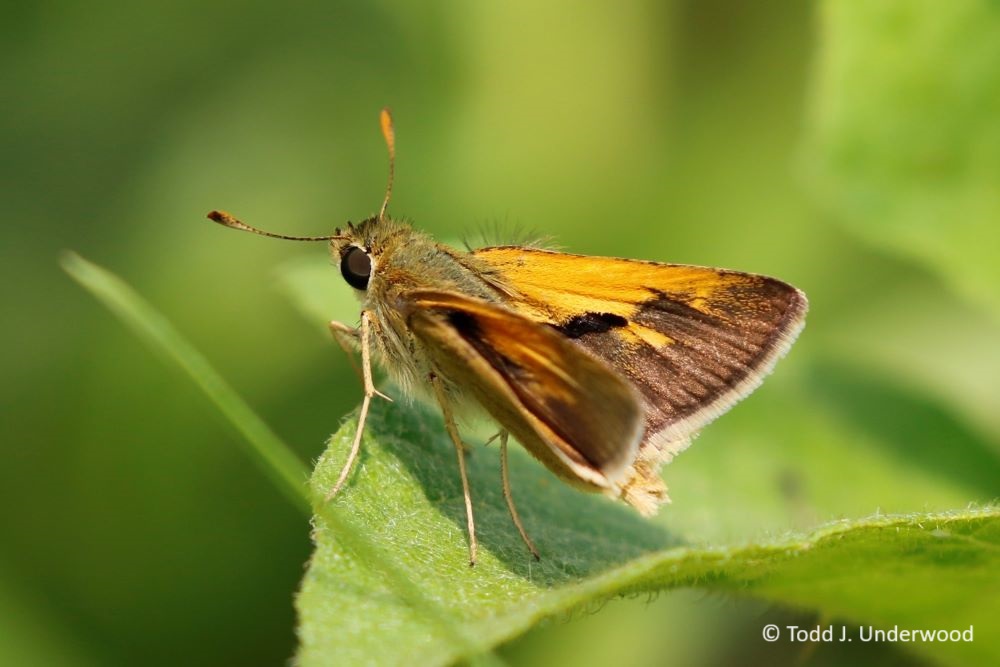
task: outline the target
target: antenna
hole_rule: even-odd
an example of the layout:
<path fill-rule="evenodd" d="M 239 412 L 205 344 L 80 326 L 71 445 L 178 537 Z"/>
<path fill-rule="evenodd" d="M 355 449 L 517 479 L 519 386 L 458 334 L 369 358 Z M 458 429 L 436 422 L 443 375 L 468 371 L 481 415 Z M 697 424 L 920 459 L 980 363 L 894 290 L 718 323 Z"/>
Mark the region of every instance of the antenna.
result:
<path fill-rule="evenodd" d="M 296 236 L 279 234 L 263 231 L 241 221 L 225 211 L 213 210 L 206 217 L 223 226 L 253 233 L 259 235 L 274 238 L 297 241 L 325 241 L 346 238 L 339 233 L 339 228 L 334 235 L 320 236 Z M 386 210 L 391 197 L 394 176 L 395 146 L 394 128 L 390 110 L 387 106 L 380 111 L 380 125 L 389 156 L 389 164 L 388 179 L 384 199 L 377 218 L 380 221 L 384 219 Z"/>
<path fill-rule="evenodd" d="M 383 219 L 391 196 L 394 174 L 394 161 L 395 157 L 394 140 L 394 130 L 391 113 L 387 106 L 380 111 L 380 123 L 381 129 L 387 148 L 389 156 L 389 165 L 388 180 L 384 199 L 378 217 L 380 221 Z"/>
<path fill-rule="evenodd" d="M 254 233 L 263 236 L 287 240 L 300 241 L 326 241 L 338 238 L 344 238 L 338 234 L 323 236 L 295 236 L 278 234 L 264 231 L 251 226 L 239 220 L 227 212 L 215 210 L 209 213 L 207 217 L 220 225 L 231 228 Z"/>

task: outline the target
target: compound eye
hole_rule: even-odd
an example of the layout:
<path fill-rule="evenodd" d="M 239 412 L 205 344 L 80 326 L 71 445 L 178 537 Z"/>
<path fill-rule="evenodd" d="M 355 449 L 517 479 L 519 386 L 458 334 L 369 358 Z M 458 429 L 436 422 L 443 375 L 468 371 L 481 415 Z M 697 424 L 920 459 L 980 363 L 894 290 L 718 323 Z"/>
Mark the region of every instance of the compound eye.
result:
<path fill-rule="evenodd" d="M 349 246 L 343 254 L 341 260 L 341 271 L 344 278 L 351 286 L 362 291 L 366 289 L 371 275 L 372 267 L 372 262 L 370 257 L 365 250 L 357 246 Z"/>

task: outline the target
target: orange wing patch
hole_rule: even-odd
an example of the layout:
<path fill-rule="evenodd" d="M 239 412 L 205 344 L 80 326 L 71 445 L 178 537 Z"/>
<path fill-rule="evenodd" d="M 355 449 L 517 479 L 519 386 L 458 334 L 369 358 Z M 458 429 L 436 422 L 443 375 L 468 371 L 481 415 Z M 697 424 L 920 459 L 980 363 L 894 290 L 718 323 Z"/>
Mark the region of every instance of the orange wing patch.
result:
<path fill-rule="evenodd" d="M 701 313 L 725 319 L 733 288 L 753 283 L 757 276 L 743 273 L 693 266 L 665 264 L 622 259 L 586 256 L 509 246 L 480 249 L 473 253 L 475 258 L 484 262 L 495 271 L 496 286 L 514 299 L 516 308 L 527 315 L 556 325 L 582 313 L 610 313 L 631 320 L 644 303 L 663 293 Z M 633 336 L 651 343 L 669 344 L 669 336 L 666 341 L 655 334 L 629 327 Z"/>

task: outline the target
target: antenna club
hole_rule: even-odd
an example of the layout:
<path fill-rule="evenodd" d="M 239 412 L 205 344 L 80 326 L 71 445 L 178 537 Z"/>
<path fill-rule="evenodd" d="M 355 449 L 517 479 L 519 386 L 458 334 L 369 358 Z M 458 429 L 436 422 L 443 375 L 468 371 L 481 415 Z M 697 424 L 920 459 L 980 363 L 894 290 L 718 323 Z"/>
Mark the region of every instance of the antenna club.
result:
<path fill-rule="evenodd" d="M 213 210 L 207 214 L 207 218 L 219 224 L 230 227 L 235 225 L 232 223 L 238 222 L 232 215 L 226 212 L 217 210 Z"/>
<path fill-rule="evenodd" d="M 394 153 L 394 130 L 390 107 L 384 107 L 380 113 L 380 124 L 382 133 L 390 153 Z"/>
<path fill-rule="evenodd" d="M 261 230 L 256 228 L 241 221 L 225 211 L 214 210 L 206 215 L 211 220 L 223 226 L 230 228 L 253 233 L 262 236 L 287 240 L 300 241 L 328 241 L 343 238 L 340 234 L 339 229 L 334 235 L 316 236 L 298 236 L 278 234 Z"/>
<path fill-rule="evenodd" d="M 380 126 L 387 149 L 389 158 L 389 169 L 385 196 L 377 218 L 379 220 L 384 219 L 386 210 L 391 197 L 394 174 L 395 148 L 395 139 L 394 130 L 391 113 L 388 107 L 384 107 L 380 113 Z"/>

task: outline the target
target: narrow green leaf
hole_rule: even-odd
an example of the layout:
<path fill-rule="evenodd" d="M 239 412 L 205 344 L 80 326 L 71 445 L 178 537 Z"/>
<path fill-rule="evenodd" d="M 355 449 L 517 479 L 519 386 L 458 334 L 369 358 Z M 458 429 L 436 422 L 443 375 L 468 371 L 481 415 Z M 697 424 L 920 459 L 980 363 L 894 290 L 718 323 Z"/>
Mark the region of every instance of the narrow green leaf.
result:
<path fill-rule="evenodd" d="M 117 276 L 69 251 L 61 259 L 61 265 L 70 276 L 90 292 L 158 352 L 178 363 L 243 436 L 251 457 L 297 507 L 309 512 L 309 500 L 305 486 L 308 470 L 295 454 L 274 433 L 238 395 L 197 350 L 180 335 L 166 319 Z"/>
<path fill-rule="evenodd" d="M 997 572 L 1000 563 L 1000 513 L 994 508 L 843 521 L 802 536 L 717 547 L 688 547 L 676 536 L 614 503 L 567 488 L 521 452 L 512 452 L 512 489 L 527 528 L 543 554 L 540 564 L 530 558 L 509 518 L 501 494 L 496 451 L 474 447 L 469 463 L 481 554 L 478 566 L 468 568 L 464 510 L 454 453 L 439 418 L 428 411 L 380 403 L 373 408 L 360 459 L 347 487 L 334 502 L 371 541 L 392 553 L 401 575 L 477 640 L 480 651 L 524 632 L 543 618 L 618 595 L 687 586 L 752 595 L 822 611 L 847 621 L 926 628 L 980 626 L 975 643 L 912 646 L 954 663 L 1000 659 L 1000 639 L 985 625 L 1000 614 Z M 337 661 L 378 663 L 447 664 L 465 656 L 453 642 L 430 631 L 416 609 L 399 602 L 392 583 L 352 554 L 346 539 L 321 516 L 314 533 L 317 547 L 297 602 L 300 619 L 300 663 L 306 667 Z M 334 435 L 312 478 L 316 494 L 329 489 L 344 461 L 356 423 L 352 419 Z"/>

